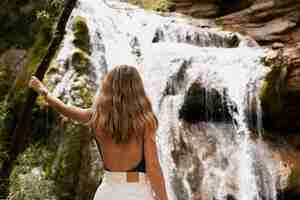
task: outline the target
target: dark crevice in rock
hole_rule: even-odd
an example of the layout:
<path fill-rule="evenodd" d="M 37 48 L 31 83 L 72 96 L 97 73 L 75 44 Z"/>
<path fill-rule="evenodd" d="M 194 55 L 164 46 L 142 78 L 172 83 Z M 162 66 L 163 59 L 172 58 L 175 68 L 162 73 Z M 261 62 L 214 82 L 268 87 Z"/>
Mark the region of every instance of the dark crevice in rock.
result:
<path fill-rule="evenodd" d="M 299 200 L 300 198 L 300 191 L 296 192 L 290 191 L 279 191 L 277 195 L 277 200 Z"/>
<path fill-rule="evenodd" d="M 232 122 L 232 117 L 231 113 L 236 111 L 236 106 L 230 101 L 226 90 L 224 89 L 222 94 L 217 90 L 213 88 L 206 88 L 202 86 L 198 82 L 194 82 L 188 90 L 184 98 L 184 102 L 182 106 L 179 111 L 179 118 L 184 120 L 190 123 L 195 123 L 203 121 L 206 122 L 211 121 L 222 122 L 220 121 L 227 122 Z"/>
<path fill-rule="evenodd" d="M 153 43 L 163 42 L 165 39 L 164 38 L 164 34 L 162 30 L 161 29 L 157 29 L 154 36 L 152 40 L 152 44 Z"/>
<path fill-rule="evenodd" d="M 213 200 L 237 200 L 237 198 L 232 194 L 228 194 L 226 195 L 220 199 L 218 199 L 215 197 L 213 197 Z"/>
<path fill-rule="evenodd" d="M 219 10 L 218 12 L 219 16 L 221 16 L 244 9 L 248 8 L 253 4 L 254 0 L 218 0 L 217 2 Z"/>
<path fill-rule="evenodd" d="M 263 86 L 260 92 L 260 97 L 263 114 L 262 118 L 263 120 L 263 125 L 266 130 L 272 131 L 276 130 L 287 131 L 295 133 L 299 131 L 300 125 L 299 116 L 300 118 L 299 107 L 299 102 L 300 96 L 298 87 L 299 83 L 299 68 L 292 65 L 291 64 L 292 61 L 287 57 L 285 51 L 279 49 L 273 57 L 267 57 L 263 60 L 264 64 L 271 67 L 271 71 L 267 75 L 264 81 Z M 298 52 L 296 50 L 293 54 Z"/>
<path fill-rule="evenodd" d="M 228 35 L 225 39 L 226 43 L 228 48 L 233 48 L 238 47 L 240 43 L 240 39 L 236 34 L 232 33 Z"/>
<path fill-rule="evenodd" d="M 237 199 L 234 195 L 230 194 L 227 194 L 225 199 L 228 200 L 237 200 Z"/>

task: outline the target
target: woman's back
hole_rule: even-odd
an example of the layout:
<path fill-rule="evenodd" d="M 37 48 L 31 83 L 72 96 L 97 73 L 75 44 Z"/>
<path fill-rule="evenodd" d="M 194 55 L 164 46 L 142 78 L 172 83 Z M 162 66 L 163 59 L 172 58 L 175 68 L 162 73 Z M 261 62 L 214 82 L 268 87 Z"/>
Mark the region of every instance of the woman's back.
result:
<path fill-rule="evenodd" d="M 96 138 L 99 145 L 103 160 L 105 169 L 111 171 L 119 171 L 117 172 L 126 171 L 132 171 L 139 166 L 140 169 L 145 167 L 144 163 L 144 147 L 143 134 L 139 135 L 139 137 L 131 137 L 127 143 L 115 143 L 112 137 L 100 131 L 95 131 Z"/>

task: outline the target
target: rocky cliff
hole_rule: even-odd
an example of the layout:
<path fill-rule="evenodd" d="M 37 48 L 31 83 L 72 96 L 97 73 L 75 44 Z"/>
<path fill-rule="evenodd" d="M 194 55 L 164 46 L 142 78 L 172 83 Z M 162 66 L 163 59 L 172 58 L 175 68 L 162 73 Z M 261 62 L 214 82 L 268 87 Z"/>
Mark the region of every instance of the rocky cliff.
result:
<path fill-rule="evenodd" d="M 257 41 L 260 45 L 270 48 L 270 53 L 266 59 L 266 64 L 270 66 L 272 70 L 266 81 L 264 89 L 262 92 L 262 102 L 264 113 L 264 118 L 265 128 L 278 130 L 278 129 L 295 131 L 299 130 L 300 108 L 298 102 L 300 98 L 299 94 L 300 80 L 300 23 L 300 2 L 297 0 L 237 0 L 230 1 L 222 0 L 200 0 L 196 1 L 188 0 L 174 0 L 173 9 L 179 12 L 199 18 L 208 18 L 214 20 L 216 24 L 226 30 L 239 32 L 245 35 L 250 36 Z"/>

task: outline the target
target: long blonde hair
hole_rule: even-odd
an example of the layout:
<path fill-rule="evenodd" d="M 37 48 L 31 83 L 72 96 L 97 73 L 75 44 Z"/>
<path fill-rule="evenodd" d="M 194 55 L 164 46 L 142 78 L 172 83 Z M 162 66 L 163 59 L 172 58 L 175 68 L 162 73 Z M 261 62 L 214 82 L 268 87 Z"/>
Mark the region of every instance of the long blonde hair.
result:
<path fill-rule="evenodd" d="M 102 82 L 101 89 L 95 100 L 93 116 L 90 123 L 96 130 L 100 130 L 111 136 L 116 143 L 126 143 L 132 135 L 139 136 L 139 133 L 143 135 L 145 130 L 148 129 L 156 130 L 158 125 L 157 118 L 153 112 L 151 103 L 145 92 L 142 80 L 136 68 L 128 65 L 120 65 L 111 70 L 104 78 Z"/>

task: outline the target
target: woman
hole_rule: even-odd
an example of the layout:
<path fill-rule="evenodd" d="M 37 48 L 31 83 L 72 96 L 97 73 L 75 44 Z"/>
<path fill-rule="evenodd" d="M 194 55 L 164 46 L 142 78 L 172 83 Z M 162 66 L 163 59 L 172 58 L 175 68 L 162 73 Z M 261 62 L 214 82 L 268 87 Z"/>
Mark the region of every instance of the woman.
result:
<path fill-rule="evenodd" d="M 140 200 L 150 200 L 154 199 L 161 200 L 167 200 L 166 188 L 158 158 L 155 140 L 155 134 L 158 124 L 157 120 L 152 110 L 151 104 L 145 92 L 142 80 L 136 68 L 127 65 L 123 65 L 115 68 L 106 75 L 102 83 L 101 91 L 95 100 L 93 109 L 84 109 L 73 106 L 66 105 L 61 101 L 49 93 L 47 89 L 37 78 L 32 77 L 28 85 L 40 94 L 44 96 L 48 104 L 59 112 L 67 117 L 80 122 L 89 124 L 93 129 L 97 140 L 100 145 L 100 151 L 102 155 L 105 171 L 102 184 L 97 189 L 94 200 L 117 200 L 121 199 Z M 147 184 L 149 179 L 150 185 Z"/>

